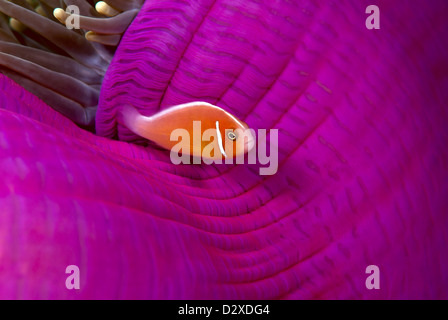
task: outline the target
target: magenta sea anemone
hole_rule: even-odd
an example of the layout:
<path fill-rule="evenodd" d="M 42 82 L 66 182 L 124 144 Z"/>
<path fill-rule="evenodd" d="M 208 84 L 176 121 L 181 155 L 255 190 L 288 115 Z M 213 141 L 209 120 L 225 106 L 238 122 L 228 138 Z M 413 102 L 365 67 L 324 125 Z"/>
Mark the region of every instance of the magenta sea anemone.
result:
<path fill-rule="evenodd" d="M 372 3 L 362 0 L 317 2 L 313 1 L 213 0 L 108 1 L 100 10 L 94 10 L 95 1 L 12 1 L 0 0 L 0 172 L 0 298 L 45 299 L 175 299 L 309 299 L 448 298 L 447 246 L 448 240 L 448 116 L 447 1 L 420 1 L 404 2 L 378 1 L 381 17 L 381 29 L 366 29 L 366 7 Z M 169 153 L 143 141 L 119 123 L 118 109 L 128 103 L 147 116 L 170 106 L 198 100 L 218 105 L 257 129 L 278 129 L 278 172 L 269 176 L 259 175 L 259 165 L 173 165 Z M 81 10 L 81 30 L 69 30 L 61 22 L 66 22 L 65 6 L 76 4 Z M 366 267 L 376 265 L 381 272 L 380 289 L 366 288 Z M 72 264 L 80 269 L 80 289 L 66 288 L 66 268 Z"/>

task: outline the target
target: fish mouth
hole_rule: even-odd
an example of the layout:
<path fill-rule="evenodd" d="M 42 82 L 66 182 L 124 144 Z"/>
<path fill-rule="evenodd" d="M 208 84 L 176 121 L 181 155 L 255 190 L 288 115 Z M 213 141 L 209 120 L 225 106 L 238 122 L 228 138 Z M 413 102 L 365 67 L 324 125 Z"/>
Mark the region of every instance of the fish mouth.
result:
<path fill-rule="evenodd" d="M 247 132 L 250 134 L 245 134 L 248 138 L 244 140 L 244 152 L 246 153 L 252 150 L 255 145 L 255 139 L 250 129 L 246 129 L 245 132 L 245 133 Z"/>

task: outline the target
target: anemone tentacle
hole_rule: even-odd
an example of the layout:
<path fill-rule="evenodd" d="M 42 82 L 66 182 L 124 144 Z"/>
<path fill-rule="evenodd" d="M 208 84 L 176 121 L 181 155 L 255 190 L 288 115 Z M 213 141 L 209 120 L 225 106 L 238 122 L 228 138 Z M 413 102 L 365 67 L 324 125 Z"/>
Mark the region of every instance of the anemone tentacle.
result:
<path fill-rule="evenodd" d="M 138 11 L 142 1 L 117 1 L 110 5 L 106 2 L 97 3 L 97 7 L 101 12 L 95 10 L 95 1 L 73 0 L 58 1 L 54 0 L 32 1 L 18 0 L 12 1 L 0 0 L 0 49 L 4 54 L 0 56 L 0 71 L 12 77 L 27 89 L 46 101 L 54 108 L 84 128 L 94 131 L 95 123 L 95 113 L 98 103 L 98 91 L 101 86 L 102 80 L 122 36 Z M 59 8 L 62 2 L 65 6 L 74 5 L 78 6 L 80 13 L 80 30 L 70 30 L 58 21 L 66 18 L 65 7 Z M 80 89 L 87 93 L 97 92 L 86 99 L 79 93 Z M 14 60 L 14 65 L 10 64 Z"/>

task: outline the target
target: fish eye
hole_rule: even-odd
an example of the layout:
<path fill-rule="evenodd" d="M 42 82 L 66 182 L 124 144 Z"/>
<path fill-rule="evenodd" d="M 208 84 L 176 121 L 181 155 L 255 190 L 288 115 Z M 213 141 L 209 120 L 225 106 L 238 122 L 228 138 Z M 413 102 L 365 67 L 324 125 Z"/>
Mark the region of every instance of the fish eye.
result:
<path fill-rule="evenodd" d="M 237 137 L 235 133 L 231 131 L 230 131 L 227 133 L 227 137 L 231 140 L 233 141 L 236 140 Z"/>

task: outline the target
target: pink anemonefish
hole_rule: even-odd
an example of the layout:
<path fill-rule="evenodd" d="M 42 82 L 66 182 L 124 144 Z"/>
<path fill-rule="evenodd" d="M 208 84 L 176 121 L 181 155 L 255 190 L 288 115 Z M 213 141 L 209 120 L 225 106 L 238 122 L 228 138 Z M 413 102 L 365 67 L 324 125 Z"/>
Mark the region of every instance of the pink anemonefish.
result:
<path fill-rule="evenodd" d="M 255 138 L 252 130 L 248 128 L 248 125 L 220 107 L 204 102 L 192 102 L 171 107 L 149 117 L 141 115 L 135 108 L 128 105 L 121 108 L 122 120 L 123 124 L 134 133 L 151 141 L 168 150 L 178 149 L 189 155 L 214 160 L 230 157 L 236 157 L 250 151 L 255 146 Z M 183 137 L 182 142 L 178 142 L 179 135 Z M 189 138 L 193 136 L 193 142 Z M 187 140 L 183 135 L 187 135 Z"/>

